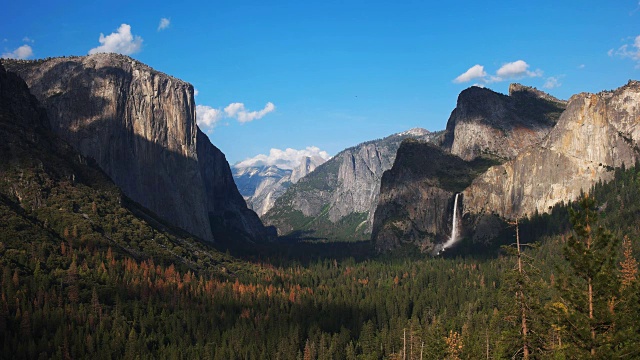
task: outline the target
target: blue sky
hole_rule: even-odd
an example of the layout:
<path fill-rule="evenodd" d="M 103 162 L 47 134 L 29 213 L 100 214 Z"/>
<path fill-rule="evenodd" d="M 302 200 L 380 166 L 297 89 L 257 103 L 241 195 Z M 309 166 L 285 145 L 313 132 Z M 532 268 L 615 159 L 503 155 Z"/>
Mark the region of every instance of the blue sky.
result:
<path fill-rule="evenodd" d="M 460 91 L 476 83 L 506 94 L 510 81 L 533 86 L 565 99 L 580 91 L 595 92 L 617 88 L 631 79 L 640 79 L 640 3 L 636 0 L 596 1 L 457 1 L 432 3 L 428 1 L 236 1 L 179 2 L 158 0 L 129 2 L 107 1 L 4 2 L 0 21 L 0 53 L 5 57 L 39 58 L 67 55 L 84 55 L 95 48 L 126 53 L 156 69 L 192 83 L 199 93 L 196 98 L 202 128 L 232 163 L 277 149 L 303 149 L 313 146 L 332 155 L 349 146 L 419 126 L 433 131 L 443 129 Z"/>

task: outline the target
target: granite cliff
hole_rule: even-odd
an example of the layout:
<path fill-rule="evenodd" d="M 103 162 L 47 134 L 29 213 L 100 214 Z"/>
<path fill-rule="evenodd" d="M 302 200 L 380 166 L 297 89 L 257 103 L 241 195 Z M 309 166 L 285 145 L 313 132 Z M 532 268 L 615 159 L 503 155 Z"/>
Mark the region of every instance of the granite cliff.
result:
<path fill-rule="evenodd" d="M 427 141 L 435 141 L 440 134 L 429 132 L 423 129 L 414 129 L 377 140 L 367 142 L 344 150 L 317 168 L 311 173 L 289 188 L 276 202 L 273 208 L 264 215 L 263 220 L 268 224 L 276 226 L 280 234 L 285 235 L 297 230 L 314 237 L 351 240 L 368 238 L 372 228 L 374 211 L 377 204 L 381 178 L 384 171 L 390 169 L 396 156 L 396 152 L 402 141 L 407 138 L 418 138 Z"/>
<path fill-rule="evenodd" d="M 567 108 L 554 128 L 540 144 L 527 149 L 513 159 L 499 166 L 494 167 L 478 178 L 464 192 L 464 207 L 466 213 L 494 213 L 507 218 L 515 218 L 538 212 L 547 212 L 549 208 L 558 202 L 577 199 L 581 191 L 587 191 L 597 180 L 608 181 L 613 177 L 612 169 L 624 165 L 630 166 L 636 163 L 640 155 L 640 81 L 632 81 L 615 91 L 607 91 L 596 94 L 582 93 L 570 98 Z"/>
<path fill-rule="evenodd" d="M 547 211 L 557 202 L 575 200 L 582 191 L 587 191 L 596 181 L 612 179 L 614 167 L 634 164 L 640 157 L 638 142 L 640 134 L 640 83 L 632 81 L 617 90 L 591 94 L 583 93 L 574 96 L 566 103 L 533 89 L 517 85 L 510 86 L 510 96 L 500 95 L 484 89 L 472 88 L 463 91 L 448 123 L 442 146 L 442 150 L 459 157 L 445 162 L 450 168 L 444 172 L 448 176 L 436 175 L 444 165 L 436 148 L 413 145 L 400 147 L 393 169 L 383 177 L 380 199 L 374 223 L 373 236 L 377 248 L 382 251 L 394 248 L 404 242 L 414 243 L 424 250 L 434 249 L 435 244 L 446 240 L 450 232 L 450 221 L 455 193 L 460 193 L 467 234 L 477 241 L 491 241 L 493 228 L 499 228 L 498 218 L 510 219 Z M 465 184 L 459 182 L 455 189 L 441 180 L 457 172 L 464 173 Z M 473 167 L 469 161 L 477 161 L 484 158 L 488 161 Z"/>
<path fill-rule="evenodd" d="M 372 230 L 372 240 L 380 251 L 394 248 L 404 243 L 414 243 L 424 251 L 433 251 L 437 243 L 444 242 L 451 231 L 451 218 L 455 193 L 463 191 L 472 181 L 492 165 L 496 165 L 514 157 L 526 147 L 539 143 L 554 126 L 566 103 L 533 88 L 512 84 L 509 88 L 509 96 L 485 88 L 471 87 L 461 92 L 458 98 L 456 107 L 451 113 L 441 142 L 438 147 L 426 144 L 408 143 L 400 146 L 393 168 L 384 175 Z"/>
<path fill-rule="evenodd" d="M 268 232 L 255 213 L 249 210 L 234 184 L 229 166 L 223 155 L 196 126 L 193 87 L 187 83 L 159 72 L 126 56 L 114 54 L 96 54 L 84 57 L 55 58 L 33 61 L 3 61 L 8 70 L 16 72 L 27 84 L 31 91 L 45 108 L 53 131 L 85 156 L 95 159 L 98 165 L 128 197 L 142 205 L 170 223 L 208 241 L 214 241 L 214 234 L 239 234 L 252 241 L 266 239 Z"/>
<path fill-rule="evenodd" d="M 420 247 L 422 251 L 431 252 L 435 250 L 435 244 L 444 242 L 451 231 L 451 223 L 455 194 L 465 189 L 474 178 L 496 163 L 495 159 L 480 157 L 468 161 L 447 152 L 435 145 L 415 140 L 406 140 L 400 145 L 393 167 L 384 173 L 382 180 L 379 199 L 374 218 L 372 238 L 377 249 L 382 251 L 396 248 L 404 243 L 411 243 Z"/>
<path fill-rule="evenodd" d="M 487 155 L 503 159 L 509 159 L 514 157 L 523 149 L 542 140 L 554 126 L 565 107 L 566 103 L 536 89 L 518 84 L 511 84 L 509 88 L 509 95 L 504 95 L 485 88 L 471 87 L 461 92 L 458 98 L 456 107 L 453 111 L 447 123 L 443 144 L 443 148 L 466 160 L 471 160 L 480 155 Z"/>

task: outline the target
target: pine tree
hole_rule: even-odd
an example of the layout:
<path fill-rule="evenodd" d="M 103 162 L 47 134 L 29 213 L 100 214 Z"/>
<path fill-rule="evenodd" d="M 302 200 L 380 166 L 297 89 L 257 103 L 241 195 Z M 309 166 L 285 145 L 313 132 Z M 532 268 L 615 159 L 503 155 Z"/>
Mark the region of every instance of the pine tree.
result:
<path fill-rule="evenodd" d="M 624 260 L 620 263 L 621 267 L 620 282 L 621 280 L 621 290 L 623 290 L 630 286 L 637 280 L 638 266 L 636 259 L 633 256 L 633 251 L 631 242 L 627 236 L 625 236 L 623 242 L 623 252 Z"/>
<path fill-rule="evenodd" d="M 623 242 L 623 260 L 620 264 L 620 297 L 616 311 L 616 324 L 617 328 L 615 341 L 614 354 L 618 358 L 640 358 L 640 282 L 637 277 L 638 265 L 636 260 L 633 255 L 631 240 L 625 235 Z"/>
<path fill-rule="evenodd" d="M 546 288 L 543 282 L 538 280 L 539 272 L 532 263 L 533 259 L 522 251 L 522 245 L 520 241 L 518 220 L 512 223 L 515 227 L 515 234 L 516 240 L 515 247 L 506 246 L 502 248 L 514 258 L 514 269 L 506 274 L 505 285 L 502 290 L 505 294 L 502 307 L 506 322 L 508 326 L 503 335 L 507 343 L 512 349 L 512 353 L 518 354 L 524 359 L 539 358 L 539 349 L 542 349 L 544 341 L 544 332 L 548 328 L 542 321 L 540 299 Z"/>
<path fill-rule="evenodd" d="M 579 200 L 580 209 L 569 211 L 574 234 L 569 237 L 563 249 L 563 255 L 568 264 L 568 270 L 564 275 L 564 281 L 559 282 L 559 289 L 562 300 L 568 309 L 565 317 L 566 331 L 564 338 L 568 347 L 568 355 L 573 358 L 609 358 L 614 330 L 615 302 L 618 297 L 619 283 L 615 264 L 619 242 L 605 229 L 597 224 L 597 215 L 594 199 L 586 195 Z"/>

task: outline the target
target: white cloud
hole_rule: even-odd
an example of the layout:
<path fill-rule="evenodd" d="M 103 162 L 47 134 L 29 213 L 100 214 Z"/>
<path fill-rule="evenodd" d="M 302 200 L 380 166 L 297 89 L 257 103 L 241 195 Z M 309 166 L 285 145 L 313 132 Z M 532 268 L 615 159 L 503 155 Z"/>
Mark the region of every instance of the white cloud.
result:
<path fill-rule="evenodd" d="M 117 31 L 106 36 L 101 33 L 99 38 L 100 46 L 92 49 L 88 52 L 89 54 L 102 53 L 118 53 L 128 55 L 138 52 L 141 48 L 143 40 L 140 36 L 133 36 L 131 32 L 131 26 L 127 24 L 121 24 Z"/>
<path fill-rule="evenodd" d="M 583 69 L 587 66 L 584 64 L 580 64 L 578 67 L 578 69 Z"/>
<path fill-rule="evenodd" d="M 214 108 L 204 105 L 196 105 L 196 114 L 197 124 L 202 128 L 213 129 L 220 120 L 224 118 L 235 118 L 241 123 L 249 122 L 263 117 L 267 114 L 275 110 L 275 105 L 269 101 L 262 110 L 256 111 L 247 111 L 243 103 L 231 103 L 222 110 L 218 108 Z M 194 89 L 194 95 L 198 96 L 198 91 Z"/>
<path fill-rule="evenodd" d="M 21 46 L 14 50 L 15 51 L 3 53 L 1 57 L 3 58 L 18 59 L 26 59 L 32 56 L 33 56 L 33 52 L 32 48 L 28 45 L 25 45 L 27 44 Z"/>
<path fill-rule="evenodd" d="M 299 165 L 304 157 L 319 157 L 326 161 L 330 158 L 329 154 L 325 151 L 320 150 L 318 147 L 312 146 L 307 147 L 307 148 L 299 150 L 288 148 L 284 150 L 272 148 L 269 153 L 269 155 L 261 154 L 254 157 L 242 161 L 234 165 L 235 167 L 242 168 L 256 166 L 270 166 L 274 165 L 284 169 L 292 169 Z"/>
<path fill-rule="evenodd" d="M 495 75 L 488 75 L 484 69 L 484 66 L 477 64 L 470 68 L 464 73 L 453 80 L 454 83 L 461 83 L 468 82 L 475 79 L 481 83 L 487 84 L 491 83 L 504 81 L 510 79 L 514 79 L 526 77 L 539 77 L 543 75 L 543 71 L 539 69 L 532 71 L 529 70 L 529 64 L 522 60 L 518 60 L 503 65 L 498 69 Z"/>
<path fill-rule="evenodd" d="M 637 35 L 632 44 L 625 44 L 618 48 L 617 50 L 611 49 L 607 52 L 609 56 L 617 56 L 623 58 L 629 58 L 635 61 L 638 61 L 638 65 L 640 68 L 640 35 Z"/>
<path fill-rule="evenodd" d="M 197 123 L 201 128 L 205 128 L 209 130 L 216 126 L 217 122 L 222 119 L 223 115 L 223 111 L 204 105 L 196 105 L 196 117 Z"/>
<path fill-rule="evenodd" d="M 194 96 L 196 96 L 196 98 L 199 94 L 199 93 L 198 89 L 194 89 Z"/>
<path fill-rule="evenodd" d="M 243 103 L 233 103 L 224 108 L 226 115 L 231 118 L 235 118 L 241 123 L 249 122 L 263 117 L 267 114 L 275 110 L 275 105 L 269 101 L 262 110 L 256 111 L 247 111 Z"/>
<path fill-rule="evenodd" d="M 161 18 L 158 26 L 157 31 L 159 31 L 164 30 L 168 28 L 170 24 L 170 19 L 166 18 Z"/>
<path fill-rule="evenodd" d="M 562 85 L 560 82 L 558 77 L 548 77 L 545 82 L 543 86 L 543 88 L 550 89 L 556 88 L 561 86 Z"/>
<path fill-rule="evenodd" d="M 31 39 L 30 38 L 25 36 L 22 40 L 23 40 L 23 42 L 35 43 L 35 40 Z"/>
<path fill-rule="evenodd" d="M 484 67 L 480 65 L 476 64 L 465 72 L 453 80 L 454 83 L 461 83 L 470 81 L 477 78 L 483 78 L 487 76 L 487 73 L 484 71 Z"/>
<path fill-rule="evenodd" d="M 529 65 L 524 60 L 517 60 L 517 61 L 505 64 L 496 72 L 497 76 L 502 79 L 512 78 L 533 77 L 537 77 L 542 76 L 542 71 L 538 69 L 534 71 L 528 71 Z"/>

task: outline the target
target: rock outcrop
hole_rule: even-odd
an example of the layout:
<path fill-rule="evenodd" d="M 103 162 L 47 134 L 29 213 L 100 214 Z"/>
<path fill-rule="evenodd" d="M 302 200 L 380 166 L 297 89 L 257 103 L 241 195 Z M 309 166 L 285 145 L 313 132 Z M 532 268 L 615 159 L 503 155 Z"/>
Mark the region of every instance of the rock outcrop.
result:
<path fill-rule="evenodd" d="M 536 89 L 512 83 L 508 96 L 487 89 L 474 86 L 463 91 L 459 95 L 456 107 L 451 114 L 439 148 L 424 144 L 408 143 L 400 147 L 393 169 L 384 176 L 372 231 L 372 238 L 379 250 L 393 249 L 403 243 L 414 243 L 427 252 L 433 250 L 436 243 L 445 241 L 450 232 L 451 218 L 455 193 L 463 191 L 474 179 L 490 167 L 514 157 L 527 147 L 539 143 L 554 126 L 566 103 Z"/>
<path fill-rule="evenodd" d="M 573 96 L 569 101 L 567 108 L 554 128 L 539 146 L 530 147 L 510 161 L 492 168 L 475 180 L 469 188 L 464 191 L 464 212 L 477 213 L 491 212 L 507 218 L 514 218 L 537 212 L 547 212 L 551 206 L 561 201 L 575 200 L 582 190 L 586 192 L 598 180 L 608 181 L 613 177 L 612 169 L 624 165 L 630 166 L 636 163 L 640 155 L 640 82 L 631 80 L 628 84 L 614 91 L 608 91 L 595 94 L 582 93 Z"/>
<path fill-rule="evenodd" d="M 448 236 L 453 194 L 462 193 L 462 212 L 472 239 L 484 242 L 490 241 L 492 231 L 500 227 L 486 223 L 498 221 L 498 217 L 511 219 L 548 211 L 555 203 L 574 200 L 598 181 L 607 181 L 613 177 L 612 170 L 625 164 L 631 167 L 640 157 L 640 82 L 631 81 L 617 90 L 591 94 L 584 93 L 572 96 L 554 127 L 553 119 L 565 103 L 533 89 L 512 84 L 509 97 L 478 88 L 467 89 L 461 93 L 456 110 L 452 113 L 443 144 L 444 150 L 462 158 L 457 160 L 451 159 L 446 162 L 427 160 L 438 157 L 434 147 L 400 146 L 395 166 L 384 178 L 373 230 L 373 237 L 379 250 L 390 250 L 403 242 L 415 243 L 424 250 L 433 249 L 433 242 L 442 242 Z M 450 175 L 466 168 L 471 170 L 465 178 L 468 184 L 447 190 L 442 181 L 435 182 L 432 173 L 440 171 Z M 473 161 L 481 160 L 484 155 L 501 164 L 478 163 L 472 166 Z M 412 160 L 405 152 L 415 153 Z M 454 168 L 442 170 L 448 164 Z"/>
<path fill-rule="evenodd" d="M 235 165 L 232 167 L 233 175 L 235 181 L 241 194 L 246 201 L 248 206 L 260 216 L 264 215 L 274 206 L 275 202 L 286 190 L 291 185 L 296 183 L 302 178 L 310 173 L 318 166 L 325 162 L 323 158 L 316 156 L 313 157 L 305 156 L 299 160 L 299 165 L 291 169 L 282 169 L 275 165 L 252 166 L 246 167 Z"/>
<path fill-rule="evenodd" d="M 461 92 L 458 98 L 457 105 L 453 111 L 447 123 L 443 144 L 444 148 L 465 160 L 471 160 L 481 155 L 488 155 L 503 159 L 509 159 L 514 157 L 523 149 L 539 142 L 546 136 L 553 127 L 565 107 L 566 103 L 538 90 L 518 84 L 511 84 L 509 91 L 509 96 L 497 93 L 489 89 L 477 87 L 471 87 Z"/>
<path fill-rule="evenodd" d="M 451 230 L 455 194 L 465 189 L 477 175 L 483 172 L 492 165 L 496 164 L 495 160 L 479 157 L 471 161 L 467 161 L 446 152 L 441 148 L 428 143 L 412 140 L 405 140 L 398 150 L 396 159 L 392 168 L 383 175 L 378 204 L 375 213 L 372 235 L 372 239 L 377 249 L 383 251 L 393 249 L 405 243 L 411 243 L 420 247 L 422 251 L 431 252 L 435 250 L 435 245 L 445 241 Z"/>
<path fill-rule="evenodd" d="M 84 57 L 57 58 L 34 61 L 5 61 L 6 67 L 19 74 L 46 109 L 53 131 L 85 156 L 95 159 L 97 163 L 130 198 L 147 208 L 168 222 L 208 241 L 213 241 L 215 232 L 226 233 L 230 231 L 245 235 L 248 240 L 266 239 L 268 233 L 254 213 L 246 211 L 246 205 L 236 188 L 224 156 L 196 126 L 195 108 L 192 85 L 159 72 L 126 56 L 114 54 L 96 54 Z"/>
<path fill-rule="evenodd" d="M 309 157 L 311 156 L 304 156 L 301 160 L 298 166 L 293 169 L 291 173 L 290 182 L 293 184 L 297 183 L 300 179 L 306 176 L 313 171 L 320 165 L 327 161 L 321 157 L 317 156 Z"/>
<path fill-rule="evenodd" d="M 344 150 L 320 166 L 310 174 L 291 187 L 277 200 L 275 206 L 262 218 L 266 223 L 276 226 L 280 234 L 287 234 L 297 230 L 310 232 L 319 237 L 351 239 L 356 238 L 367 238 L 372 228 L 374 211 L 377 204 L 382 174 L 392 166 L 398 147 L 405 138 L 418 138 L 427 141 L 435 141 L 440 134 L 429 132 L 423 129 L 413 129 L 406 132 L 392 135 L 383 139 L 366 142 L 351 148 Z"/>

